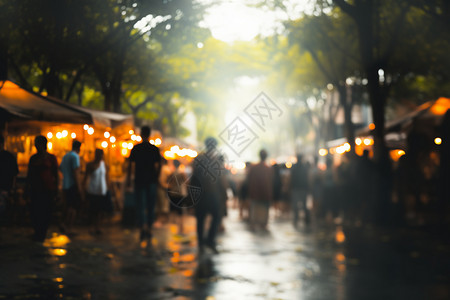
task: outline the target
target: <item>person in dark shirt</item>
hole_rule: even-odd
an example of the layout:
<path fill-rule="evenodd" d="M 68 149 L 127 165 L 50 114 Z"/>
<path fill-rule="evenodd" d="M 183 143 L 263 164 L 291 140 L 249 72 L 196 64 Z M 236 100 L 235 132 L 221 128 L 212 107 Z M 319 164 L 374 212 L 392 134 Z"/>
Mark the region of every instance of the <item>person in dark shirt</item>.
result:
<path fill-rule="evenodd" d="M 151 130 L 149 126 L 142 126 L 141 131 L 142 143 L 135 145 L 131 151 L 129 158 L 129 162 L 127 176 L 127 187 L 131 188 L 131 173 L 134 166 L 134 188 L 138 218 L 138 224 L 141 230 L 140 235 L 140 240 L 151 239 L 151 229 L 155 218 L 154 213 L 156 201 L 158 180 L 161 167 L 161 156 L 158 148 L 155 146 L 149 143 L 150 134 Z"/>
<path fill-rule="evenodd" d="M 37 136 L 35 139 L 35 146 L 38 152 L 31 157 L 28 165 L 27 184 L 27 192 L 31 197 L 31 201 L 30 206 L 32 223 L 34 230 L 34 234 L 33 239 L 39 242 L 43 242 L 46 236 L 50 221 L 55 198 L 58 190 L 58 164 L 55 156 L 47 152 L 47 139 L 43 136 Z"/>
<path fill-rule="evenodd" d="M 9 152 L 4 149 L 4 137 L 0 134 L 0 214 L 2 214 L 6 207 L 7 200 L 13 188 L 15 183 L 15 179 L 18 173 L 18 168 L 17 161 L 13 154 Z"/>

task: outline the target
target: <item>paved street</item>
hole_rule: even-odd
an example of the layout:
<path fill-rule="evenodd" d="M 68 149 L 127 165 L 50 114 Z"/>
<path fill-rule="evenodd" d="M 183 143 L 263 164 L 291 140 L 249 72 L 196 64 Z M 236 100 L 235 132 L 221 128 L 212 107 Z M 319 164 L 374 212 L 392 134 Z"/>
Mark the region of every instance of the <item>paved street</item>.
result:
<path fill-rule="evenodd" d="M 246 223 L 240 220 L 236 210 L 231 209 L 225 223 L 226 231 L 219 237 L 220 253 L 216 255 L 207 252 L 201 256 L 197 256 L 195 236 L 195 221 L 191 216 L 186 224 L 186 236 L 177 235 L 177 226 L 171 224 L 163 225 L 155 229 L 152 245 L 139 245 L 137 231 L 122 228 L 118 221 L 105 226 L 104 234 L 97 238 L 89 234 L 87 228 L 79 227 L 79 234 L 71 239 L 54 231 L 53 236 L 42 245 L 29 241 L 30 228 L 5 227 L 1 229 L 0 259 L 1 263 L 0 280 L 0 299 L 228 299 L 446 299 L 450 299 L 450 239 L 424 229 L 382 229 L 367 225 L 351 226 L 326 225 L 314 222 L 308 227 L 303 225 L 296 229 L 291 226 L 289 218 L 271 218 L 268 232 L 249 232 Z"/>

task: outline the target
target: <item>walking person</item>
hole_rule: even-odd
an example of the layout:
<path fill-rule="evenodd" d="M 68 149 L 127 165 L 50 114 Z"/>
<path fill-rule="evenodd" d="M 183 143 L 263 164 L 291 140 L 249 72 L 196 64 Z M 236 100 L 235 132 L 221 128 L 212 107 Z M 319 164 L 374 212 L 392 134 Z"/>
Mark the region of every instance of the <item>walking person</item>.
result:
<path fill-rule="evenodd" d="M 142 126 L 141 133 L 142 142 L 134 146 L 130 153 L 126 184 L 127 188 L 131 188 L 131 174 L 134 167 L 134 189 L 138 219 L 138 225 L 140 229 L 140 241 L 142 242 L 146 239 L 151 240 L 152 235 L 151 231 L 155 218 L 155 210 L 158 180 L 161 168 L 161 155 L 159 150 L 156 146 L 152 145 L 149 141 L 151 129 L 149 126 Z"/>
<path fill-rule="evenodd" d="M 260 162 L 251 167 L 248 174 L 248 188 L 250 203 L 250 225 L 252 230 L 260 229 L 267 230 L 268 219 L 269 215 L 269 210 L 272 198 L 273 191 L 273 169 L 266 164 L 266 160 L 268 155 L 266 150 L 263 149 L 259 152 Z"/>
<path fill-rule="evenodd" d="M 220 191 L 219 186 L 221 184 L 220 175 L 223 170 L 223 166 L 216 149 L 217 145 L 216 139 L 210 137 L 205 140 L 206 151 L 198 155 L 194 160 L 192 177 L 189 185 L 200 192 L 198 202 L 195 206 L 195 215 L 197 223 L 197 233 L 198 247 L 200 254 L 204 251 L 205 246 L 215 253 L 219 253 L 216 247 L 216 238 L 219 227 L 220 227 L 221 217 Z M 204 238 L 205 224 L 205 220 L 208 215 L 212 216 L 206 239 Z"/>
<path fill-rule="evenodd" d="M 18 167 L 17 160 L 13 154 L 6 150 L 4 148 L 5 141 L 3 135 L 0 135 L 0 215 L 1 217 L 8 207 L 8 201 L 12 191 L 13 191 L 15 184 L 16 177 L 18 174 Z"/>
<path fill-rule="evenodd" d="M 73 139 L 72 146 L 72 150 L 63 156 L 60 166 L 60 170 L 63 175 L 63 196 L 65 201 L 64 218 L 61 227 L 62 231 L 70 235 L 74 235 L 73 227 L 78 212 L 81 206 L 81 192 L 80 167 L 80 159 L 79 155 L 81 147 L 81 142 Z"/>
<path fill-rule="evenodd" d="M 45 240 L 50 221 L 55 199 L 58 189 L 58 164 L 55 156 L 47 152 L 47 139 L 43 136 L 40 135 L 35 138 L 35 146 L 38 152 L 31 157 L 28 166 L 26 191 L 31 197 L 30 209 L 32 224 L 34 231 L 33 240 L 40 242 Z"/>
<path fill-rule="evenodd" d="M 102 233 L 100 226 L 101 219 L 103 214 L 106 210 L 107 205 L 108 181 L 108 170 L 104 161 L 104 153 L 102 149 L 96 149 L 94 160 L 90 162 L 86 165 L 86 172 L 83 181 L 83 185 L 86 189 L 86 196 L 89 206 L 89 221 L 91 229 L 91 234 L 98 235 Z"/>
<path fill-rule="evenodd" d="M 291 171 L 290 186 L 291 206 L 293 214 L 293 223 L 294 227 L 298 227 L 299 215 L 300 208 L 304 211 L 305 215 L 305 223 L 309 225 L 310 219 L 310 213 L 307 207 L 307 198 L 309 182 L 308 183 L 309 167 L 307 163 L 303 161 L 303 157 L 301 154 L 297 154 L 297 163 L 292 166 Z"/>

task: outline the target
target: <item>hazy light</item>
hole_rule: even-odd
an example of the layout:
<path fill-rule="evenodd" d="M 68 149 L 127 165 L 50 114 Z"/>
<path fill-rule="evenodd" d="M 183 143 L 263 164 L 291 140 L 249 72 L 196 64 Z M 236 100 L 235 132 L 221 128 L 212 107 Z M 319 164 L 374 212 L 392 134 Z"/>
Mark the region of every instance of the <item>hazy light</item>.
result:
<path fill-rule="evenodd" d="M 129 134 L 131 135 L 135 133 L 134 132 L 133 130 L 129 130 Z"/>
<path fill-rule="evenodd" d="M 62 133 L 61 132 L 57 132 L 56 135 L 57 138 L 60 139 L 62 138 Z"/>
<path fill-rule="evenodd" d="M 436 137 L 434 140 L 435 144 L 437 145 L 441 145 L 442 141 L 443 140 L 439 137 Z"/>
<path fill-rule="evenodd" d="M 157 138 L 155 141 L 155 145 L 158 146 L 162 144 L 162 142 L 160 138 Z"/>
<path fill-rule="evenodd" d="M 290 169 L 292 167 L 292 163 L 290 162 L 286 162 L 285 164 L 286 168 Z"/>
<path fill-rule="evenodd" d="M 124 150 L 123 148 L 121 152 L 123 156 L 126 156 L 128 152 L 128 151 L 125 147 Z"/>
<path fill-rule="evenodd" d="M 204 44 L 200 42 L 197 43 L 197 48 L 201 49 L 202 48 L 204 47 Z"/>
<path fill-rule="evenodd" d="M 142 137 L 141 136 L 137 136 L 136 139 L 137 142 L 141 142 L 142 141 Z"/>
<path fill-rule="evenodd" d="M 148 142 L 150 142 L 150 144 L 154 145 L 155 143 L 156 142 L 152 139 Z"/>
<path fill-rule="evenodd" d="M 67 137 L 68 135 L 68 131 L 67 130 L 63 130 L 62 133 L 62 137 Z"/>
<path fill-rule="evenodd" d="M 110 142 L 113 143 L 117 142 L 116 141 L 116 138 L 113 136 L 110 137 Z"/>
<path fill-rule="evenodd" d="M 122 144 L 122 148 L 128 148 L 128 143 L 127 142 L 123 142 Z"/>
<path fill-rule="evenodd" d="M 344 150 L 344 151 L 349 152 L 351 149 L 351 147 L 349 143 L 348 142 L 346 143 L 342 146 Z"/>
<path fill-rule="evenodd" d="M 131 137 L 132 142 L 133 141 L 136 141 L 136 135 L 133 134 Z"/>
<path fill-rule="evenodd" d="M 129 142 L 131 143 L 128 143 L 128 148 L 129 150 L 133 149 L 133 143 Z"/>
<path fill-rule="evenodd" d="M 88 130 L 90 128 L 88 124 L 84 124 L 83 128 L 84 130 Z"/>
<path fill-rule="evenodd" d="M 362 142 L 361 138 L 356 138 L 355 140 L 355 144 L 359 146 L 360 144 L 361 146 Z"/>
<path fill-rule="evenodd" d="M 104 136 L 105 138 L 109 138 L 110 137 L 110 133 L 108 132 L 104 132 Z"/>
<path fill-rule="evenodd" d="M 52 146 L 52 142 L 49 142 L 47 145 L 48 149 L 51 150 L 52 150 L 53 144 Z"/>
<path fill-rule="evenodd" d="M 374 130 L 375 129 L 375 125 L 376 124 L 373 123 L 369 124 L 369 128 L 370 130 Z"/>
<path fill-rule="evenodd" d="M 107 148 L 108 146 L 108 142 L 104 141 L 101 143 L 101 145 L 103 148 Z"/>
<path fill-rule="evenodd" d="M 371 145 L 371 139 L 365 138 L 367 139 L 364 139 L 363 143 L 366 145 Z"/>
<path fill-rule="evenodd" d="M 88 134 L 91 135 L 95 132 L 94 131 L 93 127 L 89 127 L 87 131 Z"/>
<path fill-rule="evenodd" d="M 53 137 L 53 133 L 52 132 L 48 132 L 47 134 L 47 138 L 50 139 Z"/>
<path fill-rule="evenodd" d="M 320 148 L 318 152 L 320 156 L 326 156 L 328 154 L 328 150 L 323 148 Z"/>
<path fill-rule="evenodd" d="M 76 138 L 76 133 L 74 132 L 72 133 L 71 134 L 71 138 L 74 139 Z"/>

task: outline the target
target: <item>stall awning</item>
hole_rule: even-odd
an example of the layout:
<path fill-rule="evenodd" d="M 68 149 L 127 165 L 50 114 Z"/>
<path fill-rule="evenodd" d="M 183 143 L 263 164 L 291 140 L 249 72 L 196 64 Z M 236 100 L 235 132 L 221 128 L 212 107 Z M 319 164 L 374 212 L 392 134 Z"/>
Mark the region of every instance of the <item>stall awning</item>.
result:
<path fill-rule="evenodd" d="M 439 124 L 443 116 L 450 107 L 450 99 L 442 97 L 436 100 L 430 101 L 423 104 L 418 107 L 413 111 L 409 113 L 404 116 L 386 123 L 385 128 L 385 133 L 400 133 L 405 131 L 414 120 L 419 119 L 430 119 L 434 120 L 435 126 Z M 372 131 L 368 126 L 362 129 L 357 131 L 356 134 L 358 136 L 367 136 L 372 135 Z"/>
<path fill-rule="evenodd" d="M 91 114 L 71 106 L 61 101 L 52 100 L 40 95 L 26 90 L 20 87 L 16 84 L 10 81 L 0 81 L 0 108 L 8 113 L 12 119 L 31 120 L 51 122 L 71 123 L 80 124 L 87 123 L 91 124 L 93 121 Z"/>
<path fill-rule="evenodd" d="M 0 81 L 0 115 L 4 115 L 11 119 L 40 121 L 77 124 L 88 124 L 103 127 L 114 128 L 121 125 L 126 125 L 133 126 L 134 120 L 132 115 L 127 115 L 109 112 L 99 111 L 92 109 L 82 107 L 69 103 L 65 102 L 53 97 L 46 97 L 26 90 L 11 81 Z"/>

